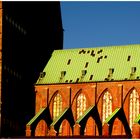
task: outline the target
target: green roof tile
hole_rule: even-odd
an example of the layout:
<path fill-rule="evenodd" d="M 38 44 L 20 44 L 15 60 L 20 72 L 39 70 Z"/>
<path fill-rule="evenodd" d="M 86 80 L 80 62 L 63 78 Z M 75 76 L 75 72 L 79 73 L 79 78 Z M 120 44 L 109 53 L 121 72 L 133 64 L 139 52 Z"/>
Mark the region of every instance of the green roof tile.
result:
<path fill-rule="evenodd" d="M 139 60 L 140 48 L 140 44 L 136 45 L 116 46 L 105 47 L 91 48 L 74 49 L 58 50 L 54 51 L 49 61 L 43 71 L 44 72 L 46 73 L 44 77 L 43 78 L 39 78 L 36 84 L 46 84 L 65 83 L 88 82 L 105 81 L 105 78 L 108 78 L 109 71 L 110 67 L 114 69 L 113 76 L 109 79 L 118 80 L 124 80 L 139 79 L 140 75 L 140 65 Z M 132 67 L 136 67 L 136 71 L 134 75 L 130 79 L 131 69 Z M 61 73 L 62 71 L 66 71 L 63 78 L 59 78 L 61 77 Z M 82 70 L 86 70 L 86 74 L 82 76 Z M 76 80 L 79 78 L 79 81 Z"/>

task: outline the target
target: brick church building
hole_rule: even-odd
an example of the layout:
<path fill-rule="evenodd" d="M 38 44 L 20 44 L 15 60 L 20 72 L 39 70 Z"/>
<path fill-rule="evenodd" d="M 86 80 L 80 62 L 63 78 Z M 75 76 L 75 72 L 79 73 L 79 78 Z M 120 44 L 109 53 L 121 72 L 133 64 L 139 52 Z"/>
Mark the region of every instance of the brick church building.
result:
<path fill-rule="evenodd" d="M 115 46 L 92 48 L 60 50 L 55 50 L 46 66 L 40 76 L 35 85 L 36 101 L 36 106 L 35 115 L 26 125 L 26 136 L 34 136 L 63 137 L 61 136 L 70 137 L 115 137 L 140 138 L 140 68 L 140 44 L 135 45 Z"/>

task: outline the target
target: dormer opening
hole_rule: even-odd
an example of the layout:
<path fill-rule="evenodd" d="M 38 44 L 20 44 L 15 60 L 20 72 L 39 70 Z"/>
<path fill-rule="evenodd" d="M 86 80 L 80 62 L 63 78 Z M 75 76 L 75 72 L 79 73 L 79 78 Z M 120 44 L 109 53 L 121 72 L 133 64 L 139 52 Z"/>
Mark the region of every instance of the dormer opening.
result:
<path fill-rule="evenodd" d="M 82 77 L 81 75 L 82 78 L 86 75 L 87 71 L 88 70 L 82 70 Z"/>
<path fill-rule="evenodd" d="M 66 76 L 66 71 L 61 71 L 61 78 L 60 76 L 61 79 L 64 78 L 65 74 Z"/>

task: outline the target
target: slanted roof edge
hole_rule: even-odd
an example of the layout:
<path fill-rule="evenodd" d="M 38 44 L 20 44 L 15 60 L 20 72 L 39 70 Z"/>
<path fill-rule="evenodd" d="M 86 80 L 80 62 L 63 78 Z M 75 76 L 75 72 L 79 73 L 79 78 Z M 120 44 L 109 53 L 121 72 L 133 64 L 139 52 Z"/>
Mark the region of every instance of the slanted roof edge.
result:
<path fill-rule="evenodd" d="M 66 108 L 59 117 L 54 120 L 51 125 L 51 126 L 56 124 L 61 117 L 66 113 L 69 108 Z"/>
<path fill-rule="evenodd" d="M 140 120 L 140 115 L 139 113 L 137 117 L 134 121 L 134 123 L 138 123 Z"/>
<path fill-rule="evenodd" d="M 41 108 L 37 114 L 27 123 L 27 125 L 31 125 L 40 115 L 41 113 L 42 115 L 42 112 L 47 108 Z"/>
<path fill-rule="evenodd" d="M 104 123 L 108 123 L 114 116 L 115 115 L 118 113 L 121 108 L 116 108 L 110 116 L 106 119 Z"/>
<path fill-rule="evenodd" d="M 91 110 L 96 106 L 90 106 L 84 113 L 76 122 L 77 123 L 79 123 Z"/>

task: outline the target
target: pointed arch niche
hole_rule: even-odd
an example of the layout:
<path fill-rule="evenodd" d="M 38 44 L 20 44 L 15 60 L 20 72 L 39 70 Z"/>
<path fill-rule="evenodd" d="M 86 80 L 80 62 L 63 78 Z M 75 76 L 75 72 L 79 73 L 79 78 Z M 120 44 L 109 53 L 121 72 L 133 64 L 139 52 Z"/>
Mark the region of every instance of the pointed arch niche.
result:
<path fill-rule="evenodd" d="M 118 118 L 116 118 L 113 123 L 112 132 L 111 136 L 112 135 L 126 135 L 123 124 L 122 123 Z"/>
<path fill-rule="evenodd" d="M 70 125 L 68 121 L 66 119 L 64 120 L 63 121 L 61 125 L 59 126 L 62 127 L 61 133 L 60 130 L 58 135 L 61 136 L 72 136 L 72 130 Z"/>
<path fill-rule="evenodd" d="M 84 135 L 89 136 L 99 136 L 99 135 L 95 121 L 92 117 L 89 117 L 88 119 L 85 127 L 86 131 Z"/>
<path fill-rule="evenodd" d="M 129 125 L 131 130 L 132 130 L 132 126 L 134 122 L 134 121 L 137 117 L 139 113 L 139 95 L 137 91 L 135 90 L 137 89 L 133 89 L 130 93 L 129 98 Z"/>
<path fill-rule="evenodd" d="M 112 98 L 111 94 L 107 91 L 105 91 L 105 92 L 102 99 L 103 99 L 103 104 L 102 109 L 103 107 L 102 112 L 102 122 L 104 123 L 107 118 L 112 114 Z"/>
<path fill-rule="evenodd" d="M 36 127 L 35 132 L 35 136 L 47 136 L 48 132 L 48 128 L 46 122 L 44 120 L 40 120 Z"/>

